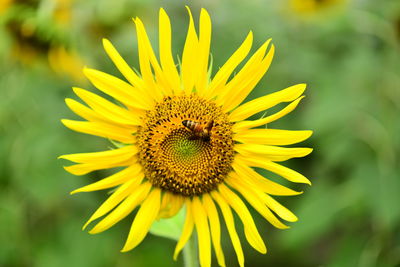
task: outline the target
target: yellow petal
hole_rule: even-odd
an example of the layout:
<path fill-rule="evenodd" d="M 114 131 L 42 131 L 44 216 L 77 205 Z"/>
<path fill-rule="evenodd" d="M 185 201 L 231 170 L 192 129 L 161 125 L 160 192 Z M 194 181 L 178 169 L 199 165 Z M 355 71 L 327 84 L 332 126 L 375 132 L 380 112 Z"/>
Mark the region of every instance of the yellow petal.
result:
<path fill-rule="evenodd" d="M 160 211 L 158 215 L 157 219 L 164 218 L 169 218 L 174 216 L 179 212 L 182 207 L 184 200 L 182 196 L 170 193 L 171 192 L 164 192 L 164 193 L 161 204 Z"/>
<path fill-rule="evenodd" d="M 198 70 L 197 77 L 195 82 L 197 93 L 198 91 L 201 96 L 201 92 L 204 91 L 207 86 L 208 82 L 208 61 L 210 52 L 211 32 L 211 20 L 209 15 L 207 11 L 202 7 L 200 15 L 200 24 L 199 41 L 197 55 L 197 60 L 196 64 L 198 65 Z"/>
<path fill-rule="evenodd" d="M 249 130 L 245 130 L 235 134 L 233 139 L 236 141 L 248 144 L 278 145 L 288 145 L 297 143 L 305 140 L 312 135 L 312 131 L 307 130 L 299 131 L 282 130 L 274 129 L 253 129 Z"/>
<path fill-rule="evenodd" d="M 134 143 L 136 140 L 132 134 L 132 130 L 127 129 L 119 127 L 114 125 L 98 122 L 77 121 L 64 119 L 60 121 L 67 127 L 75 131 L 102 137 L 111 139 L 122 143 L 129 144 Z"/>
<path fill-rule="evenodd" d="M 224 267 L 225 265 L 225 260 L 223 252 L 221 245 L 221 233 L 219 217 L 216 207 L 212 199 L 209 194 L 204 194 L 202 198 L 203 204 L 203 206 L 207 214 L 209 221 L 210 228 L 213 245 L 217 259 L 219 265 Z"/>
<path fill-rule="evenodd" d="M 148 39 L 147 33 L 145 31 L 142 21 L 138 18 L 137 18 L 133 20 L 136 26 L 136 27 L 138 43 L 140 71 L 144 81 L 147 85 L 154 86 L 154 76 L 151 67 L 150 59 L 150 55 L 148 55 L 152 52 L 148 50 L 149 48 L 146 43 L 147 43 Z M 148 83 L 151 81 L 153 83 Z"/>
<path fill-rule="evenodd" d="M 72 99 L 67 98 L 65 101 L 68 107 L 76 114 L 86 120 L 94 122 L 99 122 L 109 124 L 118 124 L 119 127 L 126 128 L 136 132 L 138 126 L 134 125 L 133 126 L 131 122 L 128 124 L 118 122 L 122 120 L 118 119 L 118 121 L 113 120 L 109 117 L 105 117 L 104 114 L 100 114 L 96 112 L 88 107 Z M 144 115 L 143 110 L 139 110 L 130 108 L 130 114 L 135 118 L 140 117 Z"/>
<path fill-rule="evenodd" d="M 240 121 L 234 124 L 232 128 L 233 132 L 237 133 L 243 130 L 260 126 L 274 121 L 286 115 L 292 111 L 296 108 L 300 101 L 300 100 L 304 98 L 304 96 L 302 96 L 297 99 L 278 112 L 275 113 L 264 118 L 259 119 L 255 120 L 245 121 Z"/>
<path fill-rule="evenodd" d="M 142 99 L 149 107 L 153 105 L 154 100 L 147 90 L 144 89 L 144 82 L 132 69 L 121 56 L 109 40 L 103 38 L 103 46 L 106 52 L 115 65 L 118 69 L 123 75 L 135 88 L 141 92 Z"/>
<path fill-rule="evenodd" d="M 223 184 L 220 184 L 218 188 L 219 192 L 223 197 L 236 212 L 239 216 L 243 224 L 246 238 L 250 245 L 255 249 L 261 253 L 265 254 L 267 251 L 266 247 L 259 233 L 251 215 L 246 206 L 240 198 Z"/>
<path fill-rule="evenodd" d="M 261 155 L 265 156 L 266 159 L 273 161 L 285 161 L 289 159 L 299 157 L 303 157 L 311 153 L 313 149 L 300 147 L 301 148 L 290 148 L 274 146 L 267 145 L 251 144 L 236 144 L 234 148 L 236 151 L 244 156 Z"/>
<path fill-rule="evenodd" d="M 114 164 L 102 163 L 86 163 L 78 164 L 70 166 L 64 166 L 64 169 L 68 172 L 74 175 L 80 176 L 91 172 L 97 170 L 114 168 L 115 167 L 119 167 L 131 165 L 137 161 L 137 158 L 133 158 L 125 161 L 113 163 Z"/>
<path fill-rule="evenodd" d="M 98 152 L 82 153 L 71 154 L 59 156 L 59 158 L 66 159 L 78 163 L 106 163 L 108 164 L 120 162 L 127 160 L 131 158 L 138 153 L 138 147 L 133 145 L 129 145 L 121 148 L 113 149 L 105 151 Z"/>
<path fill-rule="evenodd" d="M 101 91 L 109 95 L 122 103 L 128 107 L 147 110 L 152 108 L 152 105 L 144 101 L 145 99 L 141 93 L 129 84 L 113 76 L 97 70 L 85 68 L 84 73 L 89 80 Z"/>
<path fill-rule="evenodd" d="M 296 99 L 302 95 L 306 88 L 306 84 L 299 84 L 287 88 L 277 92 L 255 99 L 244 104 L 240 106 L 236 109 L 230 114 L 230 119 L 232 122 L 239 121 L 243 120 L 257 113 L 267 109 L 276 105 L 282 102 L 290 102 Z"/>
<path fill-rule="evenodd" d="M 134 22 L 136 26 L 138 43 L 139 53 L 139 60 L 140 68 L 142 76 L 148 90 L 150 90 L 156 101 L 160 101 L 164 95 L 162 93 L 166 94 L 170 94 L 172 92 L 171 89 L 167 83 L 163 73 L 159 64 L 156 58 L 144 26 L 142 22 L 139 18 L 135 18 Z M 157 84 L 154 80 L 153 68 L 155 75 L 157 79 Z"/>
<path fill-rule="evenodd" d="M 208 225 L 206 212 L 204 210 L 199 198 L 196 195 L 192 200 L 192 208 L 195 212 L 193 214 L 195 224 L 197 232 L 199 251 L 200 266 L 203 267 L 211 266 L 211 244 L 209 227 Z"/>
<path fill-rule="evenodd" d="M 234 97 L 241 97 L 236 93 L 241 93 L 244 88 L 247 88 L 254 78 L 258 76 L 257 74 L 262 68 L 262 64 L 264 56 L 271 39 L 269 39 L 254 53 L 238 73 L 230 80 L 216 100 L 217 104 L 222 106 L 223 110 L 227 112 L 230 111 L 230 106 L 232 103 Z"/>
<path fill-rule="evenodd" d="M 306 177 L 299 173 L 291 169 L 278 164 L 274 162 L 265 160 L 265 157 L 261 156 L 255 155 L 251 157 L 246 157 L 239 155 L 235 156 L 242 161 L 247 165 L 252 167 L 256 167 L 263 168 L 270 171 L 275 173 L 292 182 L 299 183 L 305 183 L 311 185 L 311 183 Z"/>
<path fill-rule="evenodd" d="M 117 223 L 131 213 L 148 195 L 151 188 L 151 184 L 147 182 L 147 183 L 143 184 L 134 191 L 130 193 L 128 197 L 122 202 L 110 213 L 96 225 L 93 229 L 88 232 L 91 234 L 96 234 L 104 231 L 108 229 Z"/>
<path fill-rule="evenodd" d="M 148 196 L 141 205 L 140 209 L 136 215 L 131 227 L 127 240 L 124 247 L 120 252 L 126 252 L 134 248 L 144 239 L 148 232 L 152 224 L 156 218 L 159 211 L 160 206 L 161 194 L 161 190 L 158 188 L 154 188 L 152 192 Z"/>
<path fill-rule="evenodd" d="M 96 112 L 100 114 L 101 116 L 118 123 L 130 125 L 141 125 L 142 121 L 139 117 L 125 109 L 112 103 L 101 97 L 97 95 L 86 90 L 74 87 L 73 89 L 76 95 L 77 95 L 86 103 Z"/>
<path fill-rule="evenodd" d="M 235 228 L 234 219 L 231 210 L 229 206 L 226 202 L 220 195 L 217 191 L 213 191 L 212 190 L 211 195 L 213 198 L 218 204 L 222 212 L 232 243 L 237 256 L 238 262 L 241 267 L 245 266 L 244 265 L 244 257 L 243 252 L 240 241 Z"/>
<path fill-rule="evenodd" d="M 189 16 L 190 20 L 186 40 L 183 51 L 182 60 L 181 73 L 184 91 L 187 93 L 191 93 L 193 89 L 195 82 L 196 75 L 198 74 L 197 56 L 198 52 L 199 43 L 197 35 L 195 29 L 192 14 L 188 6 L 186 6 Z"/>
<path fill-rule="evenodd" d="M 68 107 L 76 114 L 84 119 L 89 120 L 87 121 L 102 122 L 111 122 L 105 118 L 102 117 L 102 116 L 86 106 L 80 103 L 75 100 L 67 98 L 65 101 Z"/>
<path fill-rule="evenodd" d="M 171 198 L 174 196 L 168 192 L 164 192 L 164 193 L 161 198 L 160 210 L 157 219 L 158 221 L 161 218 L 163 218 L 163 214 L 165 214 L 168 209 L 169 211 L 169 207 L 171 200 Z"/>
<path fill-rule="evenodd" d="M 281 185 L 270 180 L 265 178 L 249 167 L 242 161 L 238 158 L 236 158 L 232 165 L 233 168 L 237 173 L 244 181 L 250 185 L 257 187 L 264 192 L 274 195 L 297 195 L 303 192 L 298 192 Z"/>
<path fill-rule="evenodd" d="M 249 186 L 247 183 L 243 182 L 241 177 L 239 177 L 237 173 L 232 172 L 228 178 L 227 176 L 226 182 L 233 188 L 240 192 L 242 195 L 253 208 L 269 222 L 275 227 L 279 229 L 285 229 L 290 228 L 282 223 L 271 211 L 265 204 L 259 196 L 265 193 L 260 190 L 258 190 L 254 187 Z"/>
<path fill-rule="evenodd" d="M 142 88 L 144 84 L 142 80 L 133 70 L 126 62 L 118 52 L 111 42 L 107 39 L 103 38 L 103 46 L 106 52 L 118 69 L 131 84 L 136 87 L 141 88 Z"/>
<path fill-rule="evenodd" d="M 247 79 L 236 87 L 226 89 L 232 91 L 232 94 L 227 95 L 224 102 L 223 107 L 224 111 L 230 111 L 240 104 L 245 99 L 258 83 L 267 71 L 272 61 L 275 49 L 273 44 L 265 57 L 256 67 L 256 68 L 247 74 Z M 267 41 L 267 46 L 270 41 Z"/>
<path fill-rule="evenodd" d="M 159 13 L 159 42 L 160 60 L 162 68 L 166 75 L 165 75 L 169 82 L 172 87 L 173 92 L 176 93 L 181 90 L 180 79 L 174 60 L 172 55 L 171 42 L 171 24 L 168 16 L 162 7 Z"/>
<path fill-rule="evenodd" d="M 252 45 L 253 39 L 253 35 L 251 30 L 248 35 L 244 41 L 241 45 L 228 60 L 219 70 L 212 80 L 208 88 L 204 94 L 207 99 L 212 99 L 221 93 L 225 87 L 225 85 L 235 68 L 240 64 L 250 51 Z"/>
<path fill-rule="evenodd" d="M 93 221 L 99 218 L 107 213 L 111 210 L 116 206 L 130 194 L 135 191 L 139 189 L 140 189 L 135 183 L 134 181 L 128 181 L 116 189 L 115 191 L 95 212 L 85 224 L 82 229 L 83 230 Z"/>
<path fill-rule="evenodd" d="M 175 248 L 174 255 L 173 257 L 176 261 L 180 251 L 182 250 L 192 234 L 194 226 L 193 215 L 192 216 L 191 204 L 189 199 L 186 199 L 186 216 L 184 225 L 181 236 Z"/>
<path fill-rule="evenodd" d="M 246 199 L 260 214 L 274 225 L 275 227 L 283 229 L 288 228 L 288 227 L 282 224 L 269 210 L 270 209 L 276 213 L 280 217 L 285 220 L 290 222 L 294 222 L 298 220 L 296 216 L 292 212 L 282 205 L 269 195 L 264 193 L 258 188 L 254 186 L 250 186 L 249 183 L 244 182 L 238 174 L 233 172 L 230 175 L 226 181 L 232 187 L 240 192 Z"/>
<path fill-rule="evenodd" d="M 273 211 L 280 217 L 285 220 L 291 222 L 295 222 L 299 219 L 293 213 L 270 196 L 266 194 L 262 194 L 261 198 L 268 207 Z"/>
<path fill-rule="evenodd" d="M 74 194 L 80 192 L 87 192 L 100 190 L 109 188 L 117 186 L 130 180 L 135 181 L 138 185 L 144 177 L 141 165 L 136 163 L 130 166 L 125 169 L 105 178 L 102 179 L 96 182 L 72 191 L 71 194 Z"/>
<path fill-rule="evenodd" d="M 64 167 L 65 170 L 75 175 L 83 175 L 96 170 L 104 169 L 108 169 L 116 167 L 127 166 L 133 164 L 137 161 L 137 157 L 134 155 L 137 153 L 137 149 L 135 147 L 134 150 L 128 150 L 120 151 L 120 149 L 116 149 L 109 151 L 89 153 L 82 153 L 59 156 L 62 158 L 78 162 L 83 162 L 79 164 Z M 130 146 L 126 146 L 129 148 Z"/>

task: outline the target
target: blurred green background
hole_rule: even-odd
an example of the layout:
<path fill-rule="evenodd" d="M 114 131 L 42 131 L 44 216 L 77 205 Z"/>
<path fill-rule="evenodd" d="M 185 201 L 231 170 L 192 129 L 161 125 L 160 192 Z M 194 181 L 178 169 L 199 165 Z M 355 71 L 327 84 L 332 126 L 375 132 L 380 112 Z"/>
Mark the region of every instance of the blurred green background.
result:
<path fill-rule="evenodd" d="M 207 8 L 213 20 L 212 52 L 215 72 L 240 44 L 250 29 L 255 33 L 255 48 L 271 36 L 277 48 L 272 66 L 249 99 L 302 82 L 308 83 L 307 95 L 296 111 L 269 126 L 273 128 L 314 130 L 314 135 L 302 145 L 316 148 L 310 156 L 284 163 L 304 174 L 314 183 L 312 187 L 292 185 L 296 189 L 305 190 L 303 195 L 279 199 L 300 218 L 288 231 L 275 229 L 254 212 L 255 220 L 269 250 L 267 255 L 258 254 L 246 244 L 238 221 L 238 227 L 245 252 L 247 266 L 400 266 L 400 53 L 400 0 L 287 0 L 275 1 L 209 0 L 205 1 L 155 0 L 0 0 L 0 266 L 182 266 L 182 259 L 174 263 L 172 257 L 175 241 L 149 235 L 139 247 L 128 253 L 120 253 L 128 232 L 132 215 L 106 232 L 94 236 L 81 231 L 81 227 L 106 196 L 105 192 L 86 193 L 70 196 L 70 191 L 107 175 L 107 170 L 79 177 L 68 174 L 61 167 L 67 163 L 56 159 L 61 154 L 102 150 L 109 146 L 108 141 L 70 131 L 60 124 L 60 118 L 76 118 L 64 103 L 64 98 L 73 96 L 71 85 L 95 89 L 82 77 L 81 68 L 85 65 L 121 76 L 102 50 L 101 37 L 109 38 L 131 65 L 137 67 L 137 43 L 132 17 L 139 16 L 143 20 L 155 47 L 157 47 L 158 13 L 160 7 L 164 7 L 171 17 L 173 26 L 173 48 L 175 56 L 182 51 L 188 20 L 184 5 L 189 4 L 197 20 L 201 6 Z M 228 266 L 237 266 L 235 254 L 224 228 L 223 244 Z"/>

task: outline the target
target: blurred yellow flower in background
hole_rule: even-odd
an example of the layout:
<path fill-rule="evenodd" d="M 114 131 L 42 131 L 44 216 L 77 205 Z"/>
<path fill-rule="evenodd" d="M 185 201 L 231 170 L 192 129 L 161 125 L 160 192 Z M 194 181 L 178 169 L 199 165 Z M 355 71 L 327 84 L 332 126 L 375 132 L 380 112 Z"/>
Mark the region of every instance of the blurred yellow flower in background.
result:
<path fill-rule="evenodd" d="M 83 78 L 81 74 L 81 71 L 84 65 L 80 57 L 73 51 L 68 51 L 65 47 L 61 46 L 56 46 L 50 48 L 48 52 L 48 59 L 49 65 L 54 72 L 61 76 L 65 75 L 71 78 L 77 82 L 84 82 Z"/>
<path fill-rule="evenodd" d="M 72 0 L 54 0 L 53 2 L 54 6 L 53 13 L 54 20 L 59 24 L 67 26 L 70 24 L 72 17 L 71 6 L 72 8 Z"/>
<path fill-rule="evenodd" d="M 288 6 L 291 11 L 296 14 L 300 16 L 306 17 L 310 17 L 314 16 L 321 15 L 321 13 L 325 13 L 333 10 L 343 6 L 343 5 L 347 3 L 348 0 L 289 0 Z"/>
<path fill-rule="evenodd" d="M 47 59 L 49 67 L 57 74 L 61 76 L 65 76 L 77 82 L 83 82 L 82 74 L 80 75 L 83 65 L 82 61 L 76 51 L 69 47 L 67 28 L 71 25 L 72 13 L 72 1 L 68 0 L 51 0 L 45 13 L 43 10 L 39 12 L 41 8 L 39 2 L 9 1 L 2 2 L 0 6 L 0 12 L 8 10 L 15 14 L 5 21 L 6 27 L 12 39 L 11 54 L 13 59 L 27 66 L 40 62 Z M 31 17 L 30 14 L 35 14 L 35 17 Z"/>
<path fill-rule="evenodd" d="M 259 174 L 252 167 L 262 168 L 277 174 L 292 182 L 311 184 L 306 177 L 278 163 L 289 159 L 308 155 L 313 149 L 301 147 L 283 147 L 303 141 L 311 135 L 312 131 L 295 131 L 261 128 L 256 128 L 279 119 L 294 110 L 304 96 L 306 84 L 298 84 L 253 100 L 241 105 L 269 68 L 274 54 L 274 46 L 269 38 L 232 77 L 234 72 L 247 56 L 252 46 L 253 36 L 251 31 L 242 44 L 211 79 L 210 72 L 211 65 L 209 61 L 211 36 L 211 21 L 206 9 L 201 9 L 199 33 L 196 32 L 191 12 L 188 7 L 190 21 L 179 71 L 171 51 L 171 27 L 169 17 L 162 8 L 159 14 L 159 61 L 156 57 L 142 21 L 138 18 L 134 19 L 137 33 L 139 55 L 140 75 L 131 68 L 107 39 L 103 40 L 104 49 L 115 65 L 129 83 L 97 70 L 85 68 L 84 73 L 97 89 L 115 99 L 118 105 L 84 89 L 74 87 L 74 91 L 88 106 L 71 99 L 66 99 L 67 106 L 86 121 L 62 120 L 63 124 L 73 130 L 110 139 L 116 145 L 115 149 L 99 152 L 64 155 L 59 157 L 77 163 L 64 169 L 75 175 L 83 175 L 96 170 L 126 167 L 115 174 L 78 189 L 71 193 L 92 191 L 115 188 L 110 197 L 101 205 L 84 226 L 104 216 L 89 232 L 95 234 L 107 230 L 138 208 L 122 252 L 130 251 L 142 242 L 154 221 L 175 216 L 183 207 L 187 210 L 181 237 L 177 244 L 174 255 L 175 259 L 192 235 L 195 227 L 197 232 L 200 266 L 211 266 L 211 249 L 213 246 L 219 266 L 225 266 L 225 260 L 221 245 L 221 227 L 217 207 L 222 213 L 240 266 L 244 265 L 243 251 L 235 226 L 232 208 L 243 222 L 245 238 L 251 246 L 262 254 L 268 251 L 248 209 L 242 199 L 244 199 L 270 223 L 280 229 L 288 228 L 280 219 L 292 222 L 297 220 L 296 216 L 272 197 L 296 195 L 301 193 L 281 185 Z M 275 114 L 251 121 L 251 116 L 284 102 L 290 103 Z"/>
<path fill-rule="evenodd" d="M 8 9 L 10 5 L 11 5 L 13 0 L 4 0 L 0 1 L 0 14 L 1 14 Z"/>

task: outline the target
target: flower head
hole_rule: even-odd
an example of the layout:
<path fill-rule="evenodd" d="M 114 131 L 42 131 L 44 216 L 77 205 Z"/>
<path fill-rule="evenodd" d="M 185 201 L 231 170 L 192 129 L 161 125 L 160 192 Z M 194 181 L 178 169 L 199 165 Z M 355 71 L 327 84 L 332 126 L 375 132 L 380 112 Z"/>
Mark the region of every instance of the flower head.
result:
<path fill-rule="evenodd" d="M 182 208 L 186 208 L 186 218 L 181 237 L 176 247 L 175 259 L 196 228 L 198 234 L 200 266 L 211 266 L 211 250 L 213 246 L 219 265 L 225 266 L 224 257 L 220 242 L 220 222 L 217 206 L 221 211 L 240 264 L 244 265 L 244 256 L 235 226 L 232 209 L 238 214 L 244 226 L 245 237 L 251 246 L 262 253 L 266 253 L 266 247 L 245 204 L 243 198 L 268 221 L 278 228 L 288 228 L 279 218 L 290 222 L 297 221 L 296 216 L 276 201 L 272 195 L 296 195 L 300 193 L 272 181 L 258 174 L 252 167 L 263 168 L 277 174 L 290 181 L 298 183 L 311 183 L 304 176 L 277 163 L 291 158 L 307 156 L 313 149 L 281 147 L 303 141 L 311 135 L 312 131 L 290 131 L 274 129 L 256 128 L 276 120 L 291 112 L 299 103 L 306 86 L 302 83 L 240 105 L 267 71 L 274 55 L 274 47 L 268 39 L 247 61 L 235 76 L 231 77 L 233 72 L 246 57 L 251 49 L 253 38 L 251 31 L 237 50 L 210 80 L 209 61 L 211 30 L 211 19 L 203 8 L 200 15 L 200 32 L 196 33 L 192 16 L 189 9 L 190 22 L 179 71 L 171 54 L 171 30 L 170 21 L 164 10 L 160 8 L 159 61 L 155 55 L 142 22 L 139 18 L 134 19 L 137 32 L 139 54 L 140 74 L 132 70 L 108 40 L 103 41 L 105 51 L 129 83 L 97 70 L 85 69 L 84 73 L 99 90 L 116 99 L 120 104 L 113 103 L 84 89 L 74 88 L 75 92 L 88 106 L 71 99 L 66 100 L 67 105 L 86 121 L 61 120 L 65 125 L 73 130 L 110 139 L 121 144 L 116 148 L 108 151 L 65 155 L 60 157 L 78 163 L 64 168 L 75 175 L 82 175 L 96 170 L 120 167 L 126 168 L 110 176 L 72 192 L 86 192 L 117 187 L 115 191 L 98 209 L 84 226 L 103 216 L 90 232 L 99 233 L 111 227 L 138 208 L 127 239 L 122 251 L 130 251 L 144 239 L 155 220 L 172 217 Z M 248 118 L 282 102 L 290 102 L 286 107 L 268 116 L 253 121 Z"/>

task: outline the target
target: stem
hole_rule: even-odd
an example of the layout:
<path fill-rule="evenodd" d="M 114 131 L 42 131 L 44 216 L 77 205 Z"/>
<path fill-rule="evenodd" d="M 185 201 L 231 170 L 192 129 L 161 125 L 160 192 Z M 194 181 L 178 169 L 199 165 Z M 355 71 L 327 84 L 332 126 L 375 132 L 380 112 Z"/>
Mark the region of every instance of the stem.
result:
<path fill-rule="evenodd" d="M 185 246 L 183 250 L 184 262 L 184 267 L 197 267 L 199 266 L 198 259 L 196 241 L 196 235 L 194 234 L 193 233 Z"/>

